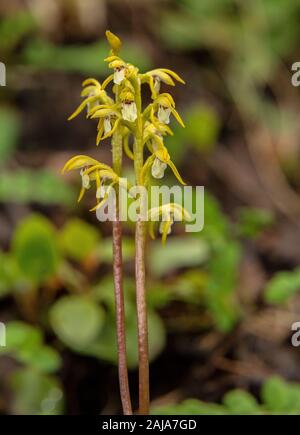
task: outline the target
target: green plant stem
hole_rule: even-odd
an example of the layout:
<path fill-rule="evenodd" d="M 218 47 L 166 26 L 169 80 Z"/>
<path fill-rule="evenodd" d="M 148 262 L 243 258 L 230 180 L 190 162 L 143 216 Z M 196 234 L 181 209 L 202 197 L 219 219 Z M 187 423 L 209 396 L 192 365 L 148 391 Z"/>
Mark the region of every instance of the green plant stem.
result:
<path fill-rule="evenodd" d="M 139 219 L 136 224 L 135 244 L 136 248 L 135 261 L 136 289 L 137 316 L 138 332 L 139 373 L 139 414 L 144 415 L 149 414 L 149 404 L 150 400 L 149 387 L 149 361 L 148 338 L 148 331 L 147 308 L 145 281 L 145 252 L 146 230 L 146 226 L 145 222 Z M 138 128 L 137 136 L 134 144 L 135 164 L 136 182 L 140 185 L 140 177 L 143 164 L 143 147 L 141 134 L 138 132 L 143 130 Z"/>
<path fill-rule="evenodd" d="M 132 415 L 132 409 L 128 377 L 126 342 L 125 310 L 124 303 L 122 253 L 122 226 L 119 217 L 118 198 L 116 198 L 116 215 L 113 224 L 113 259 L 114 281 L 115 306 L 116 314 L 117 345 L 118 353 L 118 365 L 120 393 L 123 411 L 124 415 Z M 113 166 L 115 172 L 119 175 L 121 174 L 122 158 L 122 136 L 115 132 L 112 142 Z"/>

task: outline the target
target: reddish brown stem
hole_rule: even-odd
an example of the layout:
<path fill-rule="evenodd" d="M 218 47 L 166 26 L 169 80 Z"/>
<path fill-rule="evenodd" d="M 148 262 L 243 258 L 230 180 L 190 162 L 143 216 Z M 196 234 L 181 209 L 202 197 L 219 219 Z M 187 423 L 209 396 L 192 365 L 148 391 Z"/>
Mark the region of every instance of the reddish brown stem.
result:
<path fill-rule="evenodd" d="M 139 414 L 144 415 L 149 414 L 149 403 L 150 399 L 149 390 L 149 366 L 148 343 L 148 332 L 147 309 L 145 282 L 145 241 L 146 237 L 145 230 L 145 222 L 138 221 L 136 225 L 136 237 L 135 241 L 136 245 L 136 290 L 137 312 L 138 334 L 139 364 Z"/>
<path fill-rule="evenodd" d="M 114 283 L 116 315 L 117 342 L 118 356 L 118 365 L 119 377 L 120 393 L 123 410 L 124 415 L 132 415 L 132 409 L 128 377 L 127 361 L 126 342 L 125 319 L 124 298 L 122 276 L 123 278 L 122 261 L 122 227 L 117 215 L 115 222 L 113 222 L 113 235 L 114 275 Z"/>

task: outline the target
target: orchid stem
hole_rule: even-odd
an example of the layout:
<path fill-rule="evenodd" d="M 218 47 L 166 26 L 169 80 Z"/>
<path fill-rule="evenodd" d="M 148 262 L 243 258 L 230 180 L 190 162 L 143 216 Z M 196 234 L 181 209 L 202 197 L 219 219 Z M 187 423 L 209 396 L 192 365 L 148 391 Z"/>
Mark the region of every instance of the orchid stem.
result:
<path fill-rule="evenodd" d="M 118 356 L 118 367 L 120 391 L 122 406 L 124 415 L 132 415 L 132 409 L 129 386 L 127 362 L 126 339 L 125 311 L 124 302 L 123 279 L 122 252 L 122 226 L 119 217 L 118 197 L 116 198 L 115 219 L 113 223 L 113 260 L 114 282 L 115 305 L 116 317 L 117 342 Z M 122 138 L 119 134 L 115 133 L 112 139 L 112 144 L 113 164 L 115 172 L 120 176 L 122 163 Z"/>
<path fill-rule="evenodd" d="M 146 230 L 146 223 L 139 219 L 136 224 L 135 245 L 136 249 L 135 260 L 136 292 L 137 315 L 138 337 L 139 369 L 139 414 L 144 415 L 149 414 L 150 393 L 149 392 L 149 361 L 148 338 L 148 330 L 147 307 L 145 281 L 145 252 Z M 142 120 L 140 116 L 137 123 L 138 125 L 137 134 L 134 146 L 136 184 L 141 185 L 141 176 L 143 164 Z M 138 94 L 140 96 L 140 90 Z"/>
<path fill-rule="evenodd" d="M 135 239 L 136 247 L 136 291 L 137 311 L 138 333 L 139 366 L 139 414 L 144 415 L 149 414 L 149 403 L 150 399 L 149 388 L 149 367 L 148 344 L 148 332 L 147 309 L 145 283 L 145 228 L 146 230 L 145 222 L 139 221 L 136 224 L 136 235 Z"/>

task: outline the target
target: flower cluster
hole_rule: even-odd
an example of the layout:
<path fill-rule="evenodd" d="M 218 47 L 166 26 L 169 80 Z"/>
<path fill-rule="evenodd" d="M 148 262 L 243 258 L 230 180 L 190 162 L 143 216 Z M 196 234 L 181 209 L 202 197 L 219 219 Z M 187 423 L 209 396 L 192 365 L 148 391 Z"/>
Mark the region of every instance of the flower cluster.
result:
<path fill-rule="evenodd" d="M 185 184 L 172 160 L 164 142 L 165 136 L 174 134 L 169 126 L 171 115 L 184 128 L 184 123 L 176 110 L 175 101 L 169 93 L 160 93 L 162 83 L 171 86 L 175 86 L 175 82 L 185 83 L 174 71 L 166 69 L 155 69 L 141 74 L 138 68 L 122 59 L 119 55 L 121 47 L 121 42 L 119 38 L 108 30 L 106 36 L 111 48 L 109 55 L 105 60 L 111 73 L 102 84 L 94 78 L 89 78 L 83 82 L 83 90 L 81 94 L 84 100 L 69 118 L 70 121 L 86 109 L 88 118 L 98 120 L 96 144 L 108 138 L 118 137 L 125 154 L 132 160 L 142 160 L 137 179 L 137 184 L 147 186 L 150 182 L 151 176 L 156 179 L 162 179 L 168 166 L 180 183 Z M 97 204 L 92 210 L 102 206 L 108 198 L 106 194 L 102 199 L 99 194 L 101 185 L 107 185 L 111 187 L 119 183 L 119 175 L 109 166 L 87 156 L 80 155 L 73 158 L 66 163 L 64 171 L 79 169 L 82 180 L 82 186 L 79 197 L 79 201 L 88 189 L 95 183 Z M 187 213 L 181 208 L 175 204 L 166 204 L 154 212 L 149 211 L 149 220 L 155 216 L 165 218 L 161 225 L 161 230 L 164 240 L 170 230 L 175 217 L 179 214 L 187 218 Z M 145 83 L 150 89 L 152 102 L 143 109 L 141 99 L 141 87 Z M 144 156 L 146 152 L 150 153 L 144 163 Z M 111 94 L 107 89 L 111 83 Z M 150 230 L 153 236 L 153 224 Z"/>

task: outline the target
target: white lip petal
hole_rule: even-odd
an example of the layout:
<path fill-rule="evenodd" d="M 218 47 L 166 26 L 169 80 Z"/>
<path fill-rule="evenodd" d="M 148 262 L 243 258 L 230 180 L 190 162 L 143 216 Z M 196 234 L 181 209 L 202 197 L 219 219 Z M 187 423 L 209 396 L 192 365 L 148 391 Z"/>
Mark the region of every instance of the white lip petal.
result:
<path fill-rule="evenodd" d="M 154 161 L 151 169 L 151 173 L 154 178 L 159 179 L 163 178 L 166 167 L 167 169 L 167 164 L 166 164 L 156 157 Z"/>
<path fill-rule="evenodd" d="M 130 122 L 134 122 L 137 118 L 137 108 L 135 103 L 134 102 L 126 103 L 126 102 L 122 104 L 122 115 L 123 119 Z"/>
<path fill-rule="evenodd" d="M 112 130 L 111 121 L 110 122 L 110 117 L 105 117 L 104 120 L 104 133 L 107 134 Z"/>
<path fill-rule="evenodd" d="M 88 174 L 84 174 L 84 171 L 82 170 L 81 169 L 80 174 L 82 178 L 82 187 L 85 189 L 89 189 L 90 187 L 90 179 Z"/>
<path fill-rule="evenodd" d="M 170 123 L 170 119 L 171 109 L 167 107 L 161 106 L 160 104 L 158 111 L 158 117 L 159 121 L 165 124 L 169 124 Z"/>
<path fill-rule="evenodd" d="M 121 84 L 125 77 L 125 68 L 123 67 L 114 70 L 114 83 L 118 85 Z"/>

